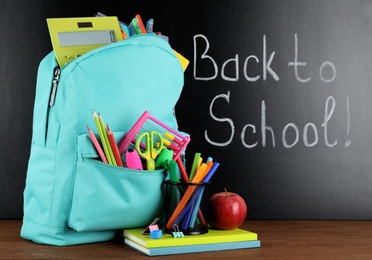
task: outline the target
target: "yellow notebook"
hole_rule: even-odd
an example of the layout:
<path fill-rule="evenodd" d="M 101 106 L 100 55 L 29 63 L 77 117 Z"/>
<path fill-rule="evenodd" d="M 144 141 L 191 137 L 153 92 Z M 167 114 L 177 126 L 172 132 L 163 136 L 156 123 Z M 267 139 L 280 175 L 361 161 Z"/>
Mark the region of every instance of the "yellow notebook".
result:
<path fill-rule="evenodd" d="M 182 67 L 182 69 L 184 72 L 189 64 L 189 60 L 187 59 L 178 52 L 174 50 L 173 50 L 180 62 Z"/>
<path fill-rule="evenodd" d="M 252 232 L 245 230 L 237 228 L 232 230 L 223 230 L 209 229 L 208 233 L 197 235 L 186 235 L 182 238 L 174 238 L 171 234 L 167 234 L 163 232 L 163 236 L 158 239 L 154 239 L 150 238 L 150 235 L 142 235 L 143 228 L 139 228 L 135 229 L 124 229 L 124 237 L 138 244 L 148 248 L 162 247 L 177 246 L 181 246 L 203 244 L 209 244 L 230 242 L 249 241 L 258 239 L 257 233 Z"/>

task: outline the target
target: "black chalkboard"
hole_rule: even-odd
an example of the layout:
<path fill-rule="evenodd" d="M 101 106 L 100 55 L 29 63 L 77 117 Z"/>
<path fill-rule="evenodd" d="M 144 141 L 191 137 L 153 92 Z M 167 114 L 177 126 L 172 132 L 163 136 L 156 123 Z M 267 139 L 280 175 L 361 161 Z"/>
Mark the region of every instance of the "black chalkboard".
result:
<path fill-rule="evenodd" d="M 221 166 L 213 181 L 212 192 L 222 191 L 224 187 L 242 195 L 246 199 L 249 210 L 248 217 L 263 219 L 371 219 L 372 173 L 371 97 L 372 25 L 372 1 L 244 1 L 205 1 L 195 11 L 178 49 L 186 51 L 192 63 L 186 74 L 185 89 L 179 105 L 178 114 L 184 128 L 192 137 L 189 151 L 198 151 L 221 162 Z M 187 48 L 182 44 L 188 42 Z"/>
<path fill-rule="evenodd" d="M 2 59 L 0 83 L 3 93 L 0 97 L 2 126 L 0 132 L 1 149 L 0 218 L 20 218 L 22 214 L 22 194 L 31 139 L 31 129 L 35 82 L 38 63 L 51 49 L 45 18 L 50 17 L 89 16 L 98 11 L 117 16 L 126 22 L 139 12 L 144 19 L 155 18 L 155 28 L 168 36 L 172 47 L 191 61 L 185 73 L 185 85 L 176 109 L 180 130 L 190 133 L 191 141 L 187 149 L 187 165 L 191 168 L 194 152 L 201 152 L 203 158 L 212 157 L 221 164 L 213 179 L 209 192 L 214 193 L 225 189 L 241 194 L 248 204 L 248 219 L 372 219 L 372 130 L 371 74 L 372 62 L 372 2 L 367 0 L 307 0 L 303 1 L 285 0 L 224 1 L 216 0 L 171 4 L 160 1 L 141 3 L 87 3 L 83 1 L 73 1 L 74 8 L 70 8 L 72 1 L 35 1 L 27 3 L 17 0 L 4 4 L 0 10 L 3 21 L 0 25 L 2 35 L 8 35 L 0 44 Z"/>

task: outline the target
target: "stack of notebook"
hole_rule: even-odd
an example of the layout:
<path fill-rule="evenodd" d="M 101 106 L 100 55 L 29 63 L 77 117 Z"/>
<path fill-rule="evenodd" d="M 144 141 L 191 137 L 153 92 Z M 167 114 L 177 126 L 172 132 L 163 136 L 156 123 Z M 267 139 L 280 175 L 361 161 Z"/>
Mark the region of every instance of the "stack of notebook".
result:
<path fill-rule="evenodd" d="M 147 255 L 151 256 L 188 253 L 227 250 L 249 248 L 256 248 L 260 247 L 260 242 L 256 233 L 237 228 L 233 230 L 221 230 L 209 229 L 209 232 L 205 234 L 195 235 L 186 235 L 181 238 L 176 238 L 169 234 L 163 233 L 162 237 L 157 239 L 153 239 L 148 235 L 142 235 L 143 229 L 139 228 L 140 229 L 124 229 L 124 240 L 125 244 Z"/>

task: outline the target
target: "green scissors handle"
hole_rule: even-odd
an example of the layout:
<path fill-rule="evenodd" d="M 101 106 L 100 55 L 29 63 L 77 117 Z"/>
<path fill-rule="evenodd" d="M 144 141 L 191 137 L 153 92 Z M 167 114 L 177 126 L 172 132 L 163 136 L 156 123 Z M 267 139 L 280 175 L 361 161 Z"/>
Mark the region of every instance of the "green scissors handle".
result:
<path fill-rule="evenodd" d="M 146 166 L 147 170 L 155 170 L 155 160 L 156 158 L 162 150 L 163 148 L 163 139 L 160 133 L 156 131 L 150 131 L 152 132 L 147 132 L 141 133 L 137 139 L 136 138 L 135 148 L 141 157 L 145 159 L 146 161 Z M 144 145 L 145 145 L 144 149 L 141 148 L 141 144 L 143 139 L 144 139 Z"/>

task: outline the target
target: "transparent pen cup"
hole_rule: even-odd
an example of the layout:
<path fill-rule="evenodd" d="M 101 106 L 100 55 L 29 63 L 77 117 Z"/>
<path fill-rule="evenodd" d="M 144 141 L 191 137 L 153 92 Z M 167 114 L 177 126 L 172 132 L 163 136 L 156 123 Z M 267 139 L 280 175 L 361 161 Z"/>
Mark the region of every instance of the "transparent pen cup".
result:
<path fill-rule="evenodd" d="M 206 217 L 207 210 L 208 188 L 210 182 L 202 183 L 176 182 L 165 181 L 165 224 L 166 222 L 165 231 L 166 233 L 181 232 L 185 235 L 194 235 L 203 234 L 208 232 L 207 223 L 207 215 Z"/>

